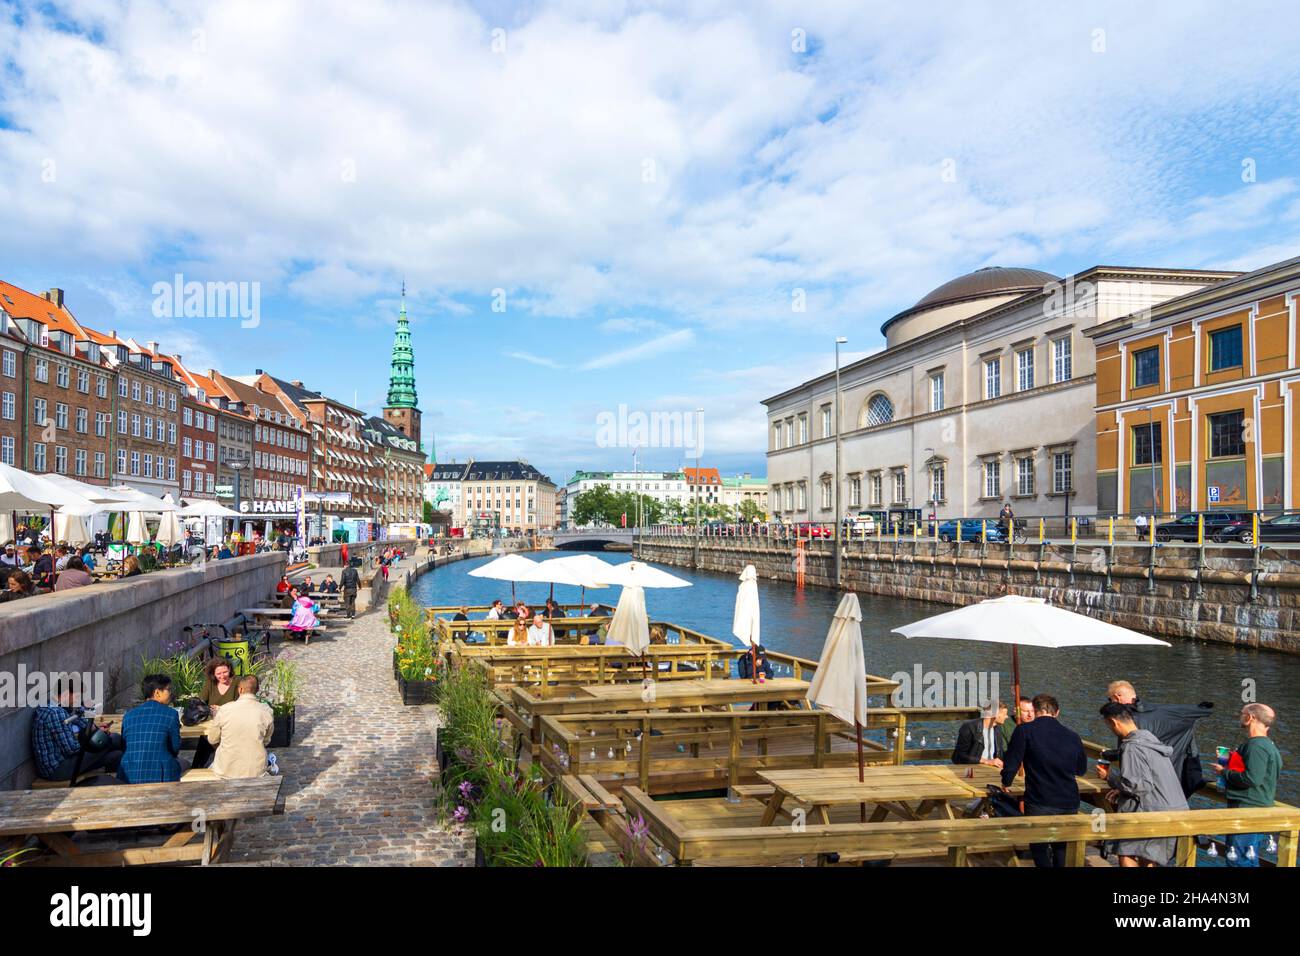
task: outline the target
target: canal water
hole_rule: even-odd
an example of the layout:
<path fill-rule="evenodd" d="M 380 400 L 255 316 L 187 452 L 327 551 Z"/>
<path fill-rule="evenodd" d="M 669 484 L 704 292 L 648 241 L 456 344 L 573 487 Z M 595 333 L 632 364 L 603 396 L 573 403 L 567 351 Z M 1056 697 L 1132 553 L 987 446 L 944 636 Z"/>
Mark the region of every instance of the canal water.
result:
<path fill-rule="evenodd" d="M 1143 700 L 1153 703 L 1216 703 L 1212 716 L 1200 722 L 1197 736 L 1203 756 L 1217 745 L 1235 746 L 1241 737 L 1237 723 L 1244 687 L 1253 687 L 1255 699 L 1273 706 L 1279 716 L 1272 735 L 1285 761 L 1277 798 L 1300 803 L 1300 657 L 1221 645 L 1175 640 L 1170 647 L 1121 647 L 1054 650 L 1027 648 L 1020 652 L 1022 691 L 1027 697 L 1046 691 L 1060 700 L 1062 721 L 1085 737 L 1102 743 L 1111 738 L 1097 713 L 1110 681 L 1123 678 L 1134 684 Z M 865 660 L 869 673 L 889 677 L 899 672 L 980 673 L 998 681 L 1001 699 L 1009 701 L 1012 693 L 1008 646 L 944 640 L 907 640 L 890 629 L 952 608 L 861 593 Z M 816 587 L 799 590 L 790 583 L 759 580 L 763 644 L 769 648 L 817 661 L 837 603 L 837 594 Z M 647 590 L 646 599 L 650 618 L 672 622 L 739 644 L 730 633 L 737 583 L 735 576 L 663 566 L 666 571 L 693 582 L 689 588 Z M 497 597 L 510 602 L 511 584 L 468 576 L 469 571 L 491 559 L 479 558 L 453 563 L 422 576 L 414 586 L 413 596 L 426 606 L 485 605 Z M 911 745 L 951 749 L 955 725 L 918 726 Z M 535 606 L 545 601 L 550 585 L 519 584 L 517 595 Z M 617 604 L 619 588 L 587 592 L 587 601 Z M 555 585 L 555 597 L 561 603 L 578 603 L 579 589 Z M 601 553 L 602 560 L 617 563 L 631 559 L 629 554 Z M 573 552 L 543 552 L 529 555 L 538 560 Z"/>

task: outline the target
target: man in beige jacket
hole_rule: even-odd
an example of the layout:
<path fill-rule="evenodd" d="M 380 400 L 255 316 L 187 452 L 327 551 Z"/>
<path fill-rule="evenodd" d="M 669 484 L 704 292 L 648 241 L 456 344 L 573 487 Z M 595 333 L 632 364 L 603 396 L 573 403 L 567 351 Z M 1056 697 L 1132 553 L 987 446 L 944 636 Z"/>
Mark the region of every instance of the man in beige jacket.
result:
<path fill-rule="evenodd" d="M 273 715 L 270 707 L 256 698 L 259 684 L 255 675 L 245 675 L 238 680 L 238 696 L 236 700 L 219 708 L 207 732 L 208 741 L 217 748 L 212 768 L 216 776 L 224 779 L 257 777 L 267 773 L 267 757 L 266 744 L 270 741 L 273 731 Z"/>

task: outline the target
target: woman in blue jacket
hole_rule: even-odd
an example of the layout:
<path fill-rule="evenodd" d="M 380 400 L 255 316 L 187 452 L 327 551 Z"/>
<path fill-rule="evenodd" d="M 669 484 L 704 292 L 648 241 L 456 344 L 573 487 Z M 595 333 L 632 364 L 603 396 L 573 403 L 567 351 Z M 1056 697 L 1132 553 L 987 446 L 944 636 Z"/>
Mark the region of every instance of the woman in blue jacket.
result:
<path fill-rule="evenodd" d="M 165 675 L 147 675 L 142 682 L 143 702 L 126 713 L 123 718 L 122 733 L 127 748 L 118 767 L 118 779 L 124 783 L 155 783 L 180 781 L 181 767 L 177 757 L 181 744 L 179 715 L 171 705 L 172 698 L 171 679 Z"/>

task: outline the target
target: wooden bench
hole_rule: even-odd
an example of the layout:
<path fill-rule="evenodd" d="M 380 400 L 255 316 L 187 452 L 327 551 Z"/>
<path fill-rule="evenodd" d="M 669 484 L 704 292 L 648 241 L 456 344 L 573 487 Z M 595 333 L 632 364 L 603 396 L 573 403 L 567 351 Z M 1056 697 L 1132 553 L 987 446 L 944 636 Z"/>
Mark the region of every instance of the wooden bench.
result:
<path fill-rule="evenodd" d="M 68 792 L 41 790 L 0 793 L 0 838 L 36 838 L 54 854 L 24 860 L 24 865 L 108 866 L 196 862 L 203 865 L 227 861 L 239 819 L 283 813 L 280 775 L 238 780 L 197 779 L 192 782 L 70 788 Z M 138 845 L 125 848 L 83 851 L 72 838 L 78 832 L 95 832 L 134 837 Z M 153 834 L 137 832 L 143 828 L 180 827 L 177 832 L 161 834 L 161 844 L 143 845 Z"/>
<path fill-rule="evenodd" d="M 37 777 L 31 783 L 31 790 L 64 789 L 71 787 L 71 780 L 49 780 Z M 100 777 L 113 776 L 113 772 L 105 768 L 99 768 L 79 774 L 79 786 L 89 785 L 84 781 L 90 781 Z"/>

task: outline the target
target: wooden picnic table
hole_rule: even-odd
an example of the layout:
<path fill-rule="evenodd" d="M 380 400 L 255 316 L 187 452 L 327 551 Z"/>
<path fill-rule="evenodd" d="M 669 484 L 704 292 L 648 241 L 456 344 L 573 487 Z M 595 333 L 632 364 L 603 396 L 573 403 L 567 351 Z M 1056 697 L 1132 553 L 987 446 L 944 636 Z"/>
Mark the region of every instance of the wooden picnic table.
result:
<path fill-rule="evenodd" d="M 542 699 L 525 687 L 512 687 L 512 695 L 516 703 L 536 714 L 593 713 L 613 713 L 632 710 L 670 710 L 690 707 L 725 706 L 743 703 L 768 703 L 802 699 L 806 694 L 809 683 L 796 677 L 772 678 L 762 683 L 754 683 L 747 679 L 709 679 L 656 682 L 654 700 L 645 700 L 640 683 L 610 683 L 579 685 L 568 689 L 568 693 Z M 640 667 L 636 664 L 631 664 L 634 672 Z"/>
<path fill-rule="evenodd" d="M 109 866 L 187 862 L 214 863 L 228 860 L 236 824 L 241 819 L 284 812 L 279 796 L 284 777 L 266 776 L 252 779 L 204 780 L 186 783 L 138 784 L 43 790 L 0 792 L 0 838 L 22 838 L 35 836 L 56 855 L 52 857 L 36 857 L 22 865 Z M 126 830 L 182 825 L 180 832 L 162 835 L 162 844 L 85 852 L 70 837 L 77 832 Z"/>
<path fill-rule="evenodd" d="M 987 765 L 917 764 L 866 767 L 859 782 L 857 767 L 844 767 L 798 770 L 758 771 L 757 776 L 773 788 L 760 825 L 772 826 L 787 801 L 799 804 L 823 823 L 830 823 L 828 809 L 836 806 L 871 804 L 876 807 L 868 822 L 880 822 L 892 813 L 906 820 L 922 820 L 937 807 L 950 819 L 956 818 L 951 804 L 987 800 L 989 784 L 1000 785 L 1000 769 Z M 1109 787 L 1097 777 L 1077 777 L 1082 799 L 1098 798 Z M 1023 795 L 1023 778 L 1018 777 L 1008 789 L 1015 796 Z"/>
<path fill-rule="evenodd" d="M 180 733 L 182 740 L 198 739 L 206 735 L 212 721 L 208 720 L 188 727 L 182 722 L 180 726 Z M 95 724 L 110 723 L 110 732 L 121 733 L 123 714 L 114 713 L 112 714 L 104 714 L 94 718 Z"/>

